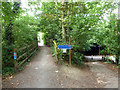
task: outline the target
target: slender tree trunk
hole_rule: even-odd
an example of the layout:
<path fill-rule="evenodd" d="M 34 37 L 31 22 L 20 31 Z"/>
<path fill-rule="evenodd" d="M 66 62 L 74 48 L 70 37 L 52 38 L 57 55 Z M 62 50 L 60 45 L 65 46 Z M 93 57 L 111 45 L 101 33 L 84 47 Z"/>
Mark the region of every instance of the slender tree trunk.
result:
<path fill-rule="evenodd" d="M 62 0 L 62 10 L 63 8 L 62 13 L 62 37 L 64 41 L 66 39 L 65 35 L 65 31 L 64 20 L 64 0 Z"/>
<path fill-rule="evenodd" d="M 68 17 L 67 24 L 67 31 L 68 33 L 67 32 L 68 38 L 69 41 L 70 34 L 69 23 L 69 4 L 68 6 L 67 17 Z M 68 34 L 69 32 L 69 36 Z"/>

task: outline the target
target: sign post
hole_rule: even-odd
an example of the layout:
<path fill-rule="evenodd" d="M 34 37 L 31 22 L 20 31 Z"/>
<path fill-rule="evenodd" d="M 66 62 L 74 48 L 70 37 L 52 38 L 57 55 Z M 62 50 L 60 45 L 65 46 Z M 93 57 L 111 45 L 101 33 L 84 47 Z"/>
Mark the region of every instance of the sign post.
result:
<path fill-rule="evenodd" d="M 15 64 L 14 62 L 15 73 L 17 70 L 17 56 L 16 47 L 14 50 L 14 56 Z"/>
<path fill-rule="evenodd" d="M 71 66 L 71 37 L 69 37 L 69 45 L 58 45 L 58 49 L 61 49 L 66 50 L 64 49 L 69 49 L 69 66 Z"/>
<path fill-rule="evenodd" d="M 71 45 L 58 45 L 58 49 L 71 49 Z"/>

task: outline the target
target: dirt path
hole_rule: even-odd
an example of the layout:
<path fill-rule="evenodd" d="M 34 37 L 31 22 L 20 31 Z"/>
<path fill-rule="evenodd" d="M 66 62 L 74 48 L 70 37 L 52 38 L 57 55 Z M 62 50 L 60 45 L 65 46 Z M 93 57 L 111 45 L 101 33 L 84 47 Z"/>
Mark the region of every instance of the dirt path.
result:
<path fill-rule="evenodd" d="M 25 70 L 24 70 L 20 73 L 14 76 L 15 77 L 7 81 L 3 82 L 3 88 L 7 88 L 5 87 L 10 88 L 8 87 L 15 88 L 55 88 L 59 87 L 58 88 L 61 86 L 57 83 L 55 82 L 57 82 L 55 76 L 56 78 L 56 74 L 58 73 L 54 72 L 57 70 L 57 67 L 53 61 L 53 59 L 49 49 L 51 48 L 45 47 L 41 47 L 41 51 L 37 54 L 38 55 L 34 57 L 36 58 L 32 58 L 34 59 L 26 66 Z M 11 83 L 8 83 L 9 82 Z"/>
<path fill-rule="evenodd" d="M 117 88 L 118 82 L 117 77 L 118 77 L 116 73 L 111 70 L 106 67 L 106 66 L 99 62 L 95 64 L 95 63 L 93 64 L 92 62 L 84 64 L 86 65 L 80 68 L 76 67 L 70 67 L 63 65 L 59 65 L 59 66 L 54 63 L 54 60 L 51 54 L 50 48 L 49 48 L 45 46 L 43 48 L 42 46 L 40 51 L 26 67 L 23 71 L 13 77 L 9 77 L 7 80 L 3 81 L 3 88 L 111 88 Z"/>
<path fill-rule="evenodd" d="M 102 84 L 104 88 L 118 88 L 118 70 L 114 71 L 110 69 L 104 64 L 101 62 L 89 62 L 87 63 L 90 68 L 90 71 L 94 73 L 93 74 L 96 76 L 97 84 L 98 82 L 101 86 Z"/>

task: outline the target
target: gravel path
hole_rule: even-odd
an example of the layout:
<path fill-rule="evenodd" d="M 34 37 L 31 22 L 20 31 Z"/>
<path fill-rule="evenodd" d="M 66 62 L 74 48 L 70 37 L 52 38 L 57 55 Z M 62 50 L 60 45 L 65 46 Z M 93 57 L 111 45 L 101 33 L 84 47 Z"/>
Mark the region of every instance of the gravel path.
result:
<path fill-rule="evenodd" d="M 3 88 L 10 88 L 8 87 L 15 88 L 56 88 L 58 87 L 59 89 L 60 85 L 56 83 L 56 78 L 55 78 L 57 73 L 55 72 L 57 69 L 57 67 L 53 61 L 53 60 L 52 56 L 50 52 L 50 48 L 46 47 L 41 47 L 41 50 L 26 67 L 25 70 L 24 70 L 18 74 L 16 75 L 12 78 L 10 80 L 10 77 L 7 81 L 3 82 Z"/>
<path fill-rule="evenodd" d="M 118 69 L 117 72 L 115 72 L 112 70 L 106 67 L 108 66 L 105 65 L 101 62 L 89 62 L 87 63 L 90 68 L 90 71 L 93 72 L 96 77 L 97 83 L 99 83 L 99 84 L 104 86 L 104 88 L 118 88 Z"/>
<path fill-rule="evenodd" d="M 3 80 L 3 88 L 117 88 L 118 86 L 118 78 L 117 73 L 107 68 L 103 63 L 97 62 L 90 62 L 86 63 L 83 67 L 75 67 L 73 66 L 69 67 L 65 65 L 56 65 L 54 62 L 54 60 L 51 54 L 51 49 L 45 46 L 43 48 L 42 46 L 40 52 L 36 55 L 30 63 L 28 63 L 24 70 L 17 74 L 13 76 L 6 78 L 8 79 Z"/>

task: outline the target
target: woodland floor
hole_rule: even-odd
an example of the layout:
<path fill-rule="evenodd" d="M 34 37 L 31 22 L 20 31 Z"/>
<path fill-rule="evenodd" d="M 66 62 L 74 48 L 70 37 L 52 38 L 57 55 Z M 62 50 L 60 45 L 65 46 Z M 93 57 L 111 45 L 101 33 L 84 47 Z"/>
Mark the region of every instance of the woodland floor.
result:
<path fill-rule="evenodd" d="M 41 48 L 37 55 L 34 57 L 32 61 L 27 64 L 24 70 L 17 74 L 8 78 L 3 80 L 3 82 L 2 87 L 5 88 L 118 88 L 118 71 L 117 69 L 113 69 L 113 66 L 109 64 L 105 64 L 102 62 L 96 61 L 98 62 L 86 62 L 84 66 L 82 67 L 75 67 L 73 66 L 69 67 L 65 65 L 58 65 L 54 63 L 54 59 L 52 56 L 51 51 L 49 47 L 43 46 L 44 47 L 39 47 Z"/>

